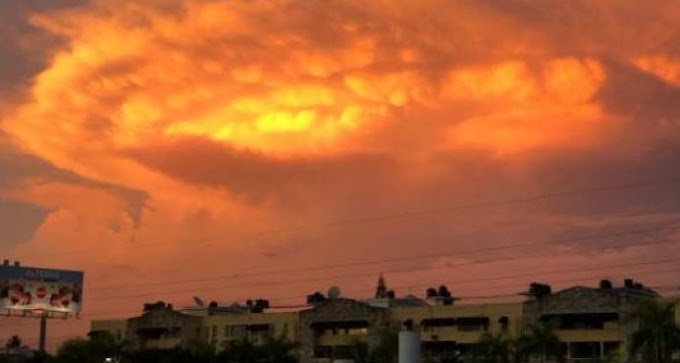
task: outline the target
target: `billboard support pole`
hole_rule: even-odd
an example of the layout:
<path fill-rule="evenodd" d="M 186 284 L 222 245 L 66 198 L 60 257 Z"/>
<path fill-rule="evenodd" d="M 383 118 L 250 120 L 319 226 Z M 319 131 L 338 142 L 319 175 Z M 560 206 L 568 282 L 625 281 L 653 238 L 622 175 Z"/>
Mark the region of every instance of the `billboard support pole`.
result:
<path fill-rule="evenodd" d="M 47 312 L 43 312 L 41 315 L 40 320 L 40 329 L 39 346 L 39 350 L 41 353 L 45 353 L 46 343 L 46 334 L 47 316 Z"/>

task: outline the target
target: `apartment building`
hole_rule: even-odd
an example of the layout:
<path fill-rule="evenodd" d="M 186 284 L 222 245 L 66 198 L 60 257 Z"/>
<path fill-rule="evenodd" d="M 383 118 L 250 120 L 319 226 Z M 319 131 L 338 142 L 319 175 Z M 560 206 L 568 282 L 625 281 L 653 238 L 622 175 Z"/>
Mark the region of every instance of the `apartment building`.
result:
<path fill-rule="evenodd" d="M 516 338 L 526 325 L 540 321 L 553 321 L 557 326 L 557 334 L 563 343 L 565 356 L 572 361 L 585 361 L 617 353 L 621 360 L 626 359 L 625 352 L 629 336 L 636 328 L 638 322 L 627 318 L 641 299 L 659 297 L 655 292 L 629 280 L 621 287 L 614 287 L 605 280 L 597 287 L 577 286 L 554 292 L 544 285 L 528 293 L 525 301 L 509 303 L 458 304 L 449 296 L 430 296 L 424 299 L 413 296 L 397 298 L 385 286 L 384 279 L 380 278 L 374 299 L 360 300 L 342 298 L 336 293 L 329 298 L 313 299 L 308 306 L 292 311 L 277 311 L 273 309 L 255 309 L 239 305 L 221 307 L 216 305 L 176 309 L 169 305 L 155 304 L 148 305 L 141 316 L 120 320 L 96 320 L 91 323 L 92 335 L 105 331 L 120 339 L 128 339 L 141 348 L 167 348 L 187 345 L 193 338 L 209 343 L 219 349 L 232 340 L 247 339 L 256 344 L 264 342 L 267 336 L 284 336 L 299 343 L 298 355 L 302 363 L 325 363 L 339 357 L 347 357 L 355 344 L 363 344 L 369 350 L 378 344 L 386 329 L 398 329 L 406 324 L 420 334 L 422 357 L 435 360 L 442 355 L 455 352 L 464 356 L 473 350 L 483 332 L 497 333 L 502 331 Z M 680 321 L 680 316 L 676 310 L 676 319 Z"/>
<path fill-rule="evenodd" d="M 450 351 L 456 351 L 463 355 L 470 353 L 479 339 L 481 334 L 485 332 L 497 333 L 503 331 L 513 336 L 517 336 L 523 326 L 522 303 L 498 303 L 496 304 L 473 304 L 429 305 L 415 308 L 411 307 L 404 307 L 391 309 L 391 319 L 399 323 L 412 322 L 413 329 L 419 332 L 422 344 L 421 353 L 426 357 L 435 358 Z"/>
<path fill-rule="evenodd" d="M 601 281 L 600 286 L 595 288 L 579 286 L 571 287 L 554 293 L 540 294 L 529 299 L 522 304 L 523 309 L 522 314 L 525 323 L 530 323 L 538 321 L 553 321 L 558 324 L 557 335 L 564 344 L 563 350 L 567 358 L 572 360 L 602 358 L 616 354 L 624 359 L 629 337 L 636 329 L 638 322 L 630 317 L 641 299 L 660 297 L 657 293 L 627 278 L 623 287 L 614 287 L 606 280 Z"/>

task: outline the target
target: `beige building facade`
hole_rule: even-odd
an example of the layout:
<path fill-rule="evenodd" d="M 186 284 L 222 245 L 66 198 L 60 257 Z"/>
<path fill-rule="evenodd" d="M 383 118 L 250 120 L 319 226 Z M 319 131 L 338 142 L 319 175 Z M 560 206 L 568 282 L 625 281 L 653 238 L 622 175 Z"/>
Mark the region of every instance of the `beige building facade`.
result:
<path fill-rule="evenodd" d="M 127 339 L 139 348 L 158 348 L 185 347 L 193 340 L 199 340 L 220 349 L 233 340 L 245 339 L 260 345 L 270 336 L 283 336 L 300 344 L 297 354 L 302 363 L 323 363 L 348 357 L 356 344 L 364 344 L 368 350 L 377 345 L 386 330 L 396 330 L 408 326 L 420 335 L 422 359 L 436 362 L 439 356 L 453 353 L 465 356 L 471 352 L 482 334 L 503 332 L 516 338 L 527 324 L 551 321 L 557 325 L 557 334 L 562 342 L 565 356 L 569 361 L 584 361 L 615 356 L 623 362 L 629 335 L 635 330 L 637 322 L 627 318 L 641 299 L 659 297 L 652 290 L 630 286 L 615 288 L 606 285 L 594 288 L 579 286 L 540 296 L 530 296 L 524 302 L 479 304 L 460 304 L 445 300 L 420 299 L 416 297 L 397 298 L 376 293 L 376 298 L 360 301 L 338 297 L 317 301 L 297 311 L 274 312 L 275 309 L 253 312 L 245 308 L 174 309 L 169 305 L 157 306 L 144 312 L 141 316 L 120 320 L 92 320 L 91 332 L 95 334 L 106 331 L 118 339 Z M 680 313 L 676 312 L 676 320 L 680 320 Z"/>

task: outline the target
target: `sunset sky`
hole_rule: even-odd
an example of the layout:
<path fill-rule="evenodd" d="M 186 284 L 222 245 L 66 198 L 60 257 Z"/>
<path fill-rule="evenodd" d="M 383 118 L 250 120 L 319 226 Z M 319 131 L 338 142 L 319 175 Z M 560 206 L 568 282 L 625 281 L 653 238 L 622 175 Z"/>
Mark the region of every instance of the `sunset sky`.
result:
<path fill-rule="evenodd" d="M 161 300 L 188 306 L 194 296 L 226 304 L 251 298 L 269 298 L 275 306 L 302 304 L 307 294 L 338 284 L 346 297 L 369 297 L 381 271 L 398 295 L 423 294 L 427 287 L 446 283 L 454 294 L 472 300 L 520 292 L 532 281 L 545 281 L 558 288 L 610 278 L 618 285 L 627 275 L 672 295 L 680 285 L 680 29 L 680 9 L 676 1 L 376 0 L 0 0 L 0 250 L 3 258 L 17 259 L 29 266 L 85 270 L 84 312 L 82 320 L 50 322 L 50 344 L 87 331 L 90 319 L 133 316 L 145 302 Z M 30 345 L 37 342 L 37 322 L 0 319 L 0 340 L 18 331 Z"/>

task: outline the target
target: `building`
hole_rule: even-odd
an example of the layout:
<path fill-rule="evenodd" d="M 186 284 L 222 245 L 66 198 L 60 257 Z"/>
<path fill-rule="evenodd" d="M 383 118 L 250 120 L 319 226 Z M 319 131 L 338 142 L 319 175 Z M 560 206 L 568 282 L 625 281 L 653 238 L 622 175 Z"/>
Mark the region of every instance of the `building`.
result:
<path fill-rule="evenodd" d="M 465 356 L 473 350 L 482 333 L 506 333 L 517 338 L 527 324 L 552 321 L 557 323 L 557 333 L 563 344 L 563 351 L 568 360 L 575 361 L 602 358 L 615 353 L 623 360 L 629 336 L 635 329 L 637 322 L 626 318 L 641 299 L 659 298 L 658 293 L 628 279 L 622 287 L 615 287 L 604 279 L 597 288 L 576 286 L 552 293 L 548 285 L 532 284 L 525 301 L 508 303 L 470 304 L 454 304 L 455 300 L 443 285 L 439 290 L 428 289 L 427 300 L 412 296 L 397 299 L 380 276 L 374 299 L 356 300 L 339 297 L 338 289 L 332 288 L 328 298 L 318 293 L 308 296 L 309 305 L 297 310 L 279 312 L 269 307 L 265 300 L 247 304 L 221 307 L 214 303 L 176 310 L 170 304 L 146 304 L 142 316 L 121 320 L 94 320 L 91 325 L 91 333 L 95 335 L 107 331 L 118 339 L 127 339 L 139 348 L 158 348 L 185 347 L 193 340 L 200 340 L 219 349 L 234 340 L 247 339 L 256 344 L 261 344 L 270 336 L 283 336 L 299 344 L 298 355 L 302 363 L 330 362 L 334 359 L 350 357 L 353 346 L 360 344 L 369 350 L 378 344 L 385 331 L 407 325 L 420 334 L 422 357 L 436 361 L 444 354 L 458 354 Z M 676 321 L 680 318 L 676 310 Z"/>
<path fill-rule="evenodd" d="M 523 315 L 525 322 L 548 321 L 552 320 L 558 322 L 557 335 L 564 344 L 563 350 L 569 359 L 586 359 L 610 356 L 614 354 L 625 355 L 625 349 L 628 345 L 628 338 L 636 329 L 637 321 L 626 318 L 632 314 L 641 299 L 660 297 L 657 293 L 627 278 L 623 287 L 613 287 L 609 281 L 603 280 L 597 288 L 578 286 L 572 287 L 553 293 L 535 295 L 523 304 Z"/>
<path fill-rule="evenodd" d="M 512 336 L 518 336 L 523 323 L 521 303 L 498 303 L 496 304 L 486 304 L 434 305 L 415 308 L 411 307 L 402 307 L 391 309 L 392 320 L 401 323 L 409 321 L 413 323 L 413 329 L 419 332 L 422 344 L 421 351 L 424 357 L 436 358 L 443 354 L 454 352 L 458 352 L 463 355 L 470 353 L 483 332 L 497 333 L 501 331 L 506 331 Z"/>

